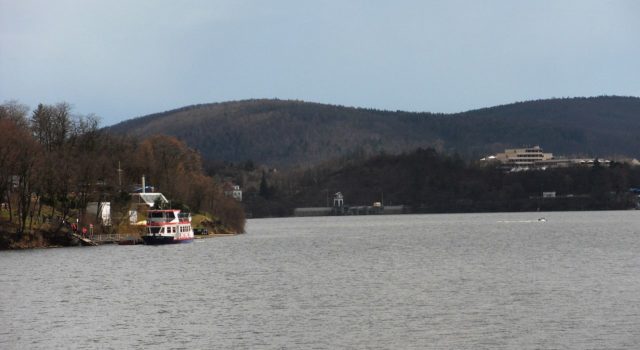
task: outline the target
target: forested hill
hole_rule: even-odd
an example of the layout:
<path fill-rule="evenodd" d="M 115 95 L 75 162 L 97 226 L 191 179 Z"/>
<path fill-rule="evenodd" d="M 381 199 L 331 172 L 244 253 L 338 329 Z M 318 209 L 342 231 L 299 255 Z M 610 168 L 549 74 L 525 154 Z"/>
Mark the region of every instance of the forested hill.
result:
<path fill-rule="evenodd" d="M 108 128 L 112 133 L 126 133 L 144 137 L 156 134 L 168 134 L 183 140 L 190 146 L 200 151 L 205 158 L 237 162 L 251 160 L 257 163 L 272 165 L 310 165 L 321 161 L 355 153 L 395 153 L 423 147 L 432 147 L 441 152 L 457 153 L 464 157 L 479 157 L 511 147 L 538 145 L 555 154 L 596 157 L 624 156 L 640 158 L 640 97 L 606 97 L 553 99 L 523 102 L 452 114 L 394 112 L 283 100 L 252 100 L 196 105 L 124 121 Z"/>

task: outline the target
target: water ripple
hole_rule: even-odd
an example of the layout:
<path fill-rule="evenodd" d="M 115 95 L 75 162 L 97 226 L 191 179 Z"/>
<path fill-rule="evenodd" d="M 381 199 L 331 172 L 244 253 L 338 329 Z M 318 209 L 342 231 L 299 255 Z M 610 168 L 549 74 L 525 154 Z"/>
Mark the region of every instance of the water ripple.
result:
<path fill-rule="evenodd" d="M 534 222 L 541 213 L 349 217 L 249 220 L 248 234 L 222 239 L 210 239 L 178 246 L 104 246 L 93 248 L 69 248 L 0 253 L 0 349 L 114 349 L 133 348 L 156 349 L 230 348 L 237 349 L 334 349 L 338 348 L 395 349 L 469 349 L 610 348 L 633 349 L 640 347 L 640 242 L 640 216 L 630 212 L 544 213 L 545 223 Z"/>

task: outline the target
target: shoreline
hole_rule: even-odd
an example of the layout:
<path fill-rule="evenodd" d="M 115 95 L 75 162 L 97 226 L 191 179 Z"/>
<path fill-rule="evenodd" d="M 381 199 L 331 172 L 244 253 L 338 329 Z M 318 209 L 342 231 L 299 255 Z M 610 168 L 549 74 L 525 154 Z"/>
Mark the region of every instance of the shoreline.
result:
<path fill-rule="evenodd" d="M 66 245 L 57 243 L 58 244 L 42 244 L 42 241 L 38 244 L 33 244 L 34 241 L 13 242 L 12 246 L 0 248 L 0 252 L 3 251 L 18 251 L 36 249 L 47 249 L 60 248 L 77 247 L 79 244 L 70 244 Z M 212 233 L 208 235 L 194 235 L 194 240 L 217 238 L 218 237 L 226 237 L 235 236 L 243 233 L 224 232 L 226 233 Z M 108 243 L 101 243 L 97 246 L 108 245 L 118 245 L 117 242 L 110 242 Z M 142 243 L 135 245 L 144 245 Z"/>

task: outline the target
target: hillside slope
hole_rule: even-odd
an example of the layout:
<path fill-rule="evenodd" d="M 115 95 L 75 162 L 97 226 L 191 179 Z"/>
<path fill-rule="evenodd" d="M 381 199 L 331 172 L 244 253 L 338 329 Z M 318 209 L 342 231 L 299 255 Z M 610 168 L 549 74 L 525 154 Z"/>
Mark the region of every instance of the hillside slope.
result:
<path fill-rule="evenodd" d="M 358 152 L 375 153 L 397 153 L 421 147 L 432 147 L 443 152 L 456 152 L 465 157 L 477 157 L 502 150 L 506 147 L 518 147 L 528 145 L 541 145 L 545 150 L 557 154 L 595 156 L 640 156 L 640 97 L 594 97 L 529 101 L 453 114 L 395 112 L 294 101 L 274 100 L 252 100 L 196 105 L 125 121 L 108 128 L 112 133 L 126 133 L 142 137 L 158 134 L 171 135 L 183 140 L 190 146 L 200 151 L 205 158 L 238 162 L 248 160 L 264 164 L 283 166 L 296 165 L 311 165 L 325 160 Z"/>

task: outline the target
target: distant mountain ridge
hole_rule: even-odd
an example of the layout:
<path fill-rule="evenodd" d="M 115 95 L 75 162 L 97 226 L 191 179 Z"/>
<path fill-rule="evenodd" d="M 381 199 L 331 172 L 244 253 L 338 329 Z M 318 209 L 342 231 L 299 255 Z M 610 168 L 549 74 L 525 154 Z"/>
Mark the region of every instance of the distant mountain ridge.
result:
<path fill-rule="evenodd" d="M 143 137 L 158 134 L 175 136 L 201 152 L 205 158 L 237 162 L 251 160 L 257 163 L 281 166 L 310 165 L 330 159 L 355 153 L 397 153 L 423 147 L 432 147 L 442 152 L 455 153 L 471 158 L 501 151 L 505 148 L 538 145 L 555 154 L 600 157 L 619 156 L 640 157 L 640 97 L 602 96 L 600 97 L 553 99 L 522 102 L 451 114 L 419 113 L 358 108 L 288 100 L 250 100 L 194 105 L 128 120 L 106 128 L 111 133 L 123 133 Z"/>

